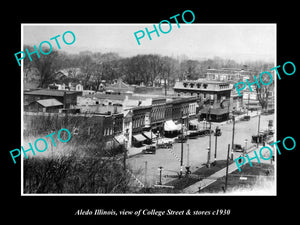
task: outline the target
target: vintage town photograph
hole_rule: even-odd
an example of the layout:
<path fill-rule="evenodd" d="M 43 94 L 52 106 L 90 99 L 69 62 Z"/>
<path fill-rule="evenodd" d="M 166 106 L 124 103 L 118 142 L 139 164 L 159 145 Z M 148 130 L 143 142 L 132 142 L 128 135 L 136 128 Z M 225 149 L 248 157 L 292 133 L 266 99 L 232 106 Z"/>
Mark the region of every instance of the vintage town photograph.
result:
<path fill-rule="evenodd" d="M 276 140 L 276 74 L 269 70 L 276 66 L 276 24 L 185 24 L 181 21 L 180 28 L 172 22 L 172 30 L 167 34 L 154 32 L 147 34 L 145 28 L 152 29 L 154 24 L 22 24 L 22 51 L 27 53 L 21 63 L 22 77 L 22 146 L 28 150 L 31 142 L 34 151 L 28 151 L 22 157 L 21 194 L 26 195 L 50 194 L 65 195 L 69 194 L 122 195 L 276 195 L 276 150 L 270 146 L 273 152 L 263 151 L 266 160 L 251 159 L 251 165 L 248 160 L 238 169 L 235 159 L 242 156 L 254 158 L 254 152 Z M 274 79 L 270 85 L 263 85 L 259 88 L 254 82 L 263 71 L 270 71 Z M 66 144 L 58 140 L 57 133 L 63 127 L 71 132 L 71 138 Z M 252 91 L 247 87 L 239 95 L 235 87 L 238 82 L 247 82 L 251 84 Z M 146 33 L 139 46 L 133 33 L 141 29 Z M 47 142 L 47 150 L 40 152 L 35 148 L 45 149 L 44 142 L 33 145 L 38 138 L 44 138 Z M 68 33 L 64 39 L 69 43 L 74 39 L 74 43 L 67 45 L 63 39 L 63 34 L 67 31 L 74 33 L 75 38 Z M 49 137 L 44 137 L 54 132 L 54 144 Z M 46 43 L 39 45 L 45 40 L 52 45 Z M 56 39 L 50 39 L 58 35 Z"/>

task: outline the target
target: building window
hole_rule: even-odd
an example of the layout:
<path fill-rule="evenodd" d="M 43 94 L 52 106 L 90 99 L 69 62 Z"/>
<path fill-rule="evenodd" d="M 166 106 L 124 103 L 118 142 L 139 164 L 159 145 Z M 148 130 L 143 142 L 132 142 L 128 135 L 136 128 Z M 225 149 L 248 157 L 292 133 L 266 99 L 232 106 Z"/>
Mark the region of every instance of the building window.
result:
<path fill-rule="evenodd" d="M 193 88 L 194 87 L 194 83 L 190 83 L 190 87 Z"/>
<path fill-rule="evenodd" d="M 202 86 L 200 85 L 202 84 L 198 83 L 196 84 L 197 88 L 200 88 Z"/>
<path fill-rule="evenodd" d="M 183 86 L 186 87 L 187 87 L 187 83 L 183 83 Z"/>
<path fill-rule="evenodd" d="M 206 89 L 207 88 L 207 84 L 203 84 L 203 88 Z"/>

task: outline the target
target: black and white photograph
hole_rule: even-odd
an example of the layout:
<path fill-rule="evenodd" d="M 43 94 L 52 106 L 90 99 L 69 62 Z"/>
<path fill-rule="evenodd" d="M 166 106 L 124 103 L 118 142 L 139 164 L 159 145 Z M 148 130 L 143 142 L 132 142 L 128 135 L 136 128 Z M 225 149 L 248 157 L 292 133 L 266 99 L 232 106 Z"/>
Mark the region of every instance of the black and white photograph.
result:
<path fill-rule="evenodd" d="M 132 4 L 126 2 L 94 2 L 24 3 L 6 7 L 2 15 L 3 29 L 2 67 L 6 70 L 2 75 L 2 152 L 1 163 L 4 179 L 2 179 L 3 221 L 37 224 L 45 223 L 62 224 L 219 224 L 251 222 L 261 224 L 274 222 L 280 219 L 295 221 L 299 209 L 292 203 L 297 201 L 298 154 L 296 144 L 298 130 L 297 93 L 297 64 L 296 5 L 291 3 L 227 2 L 197 2 L 193 6 L 178 2 L 167 3 L 139 2 Z"/>
<path fill-rule="evenodd" d="M 186 10 L 185 17 L 178 17 L 178 23 L 170 20 L 155 24 L 54 24 L 21 24 L 22 49 L 15 55 L 16 65 L 21 67 L 22 79 L 22 137 L 21 150 L 11 152 L 12 161 L 21 156 L 21 195 L 117 195 L 220 196 L 224 195 L 239 196 L 257 195 L 266 196 L 276 196 L 276 159 L 278 155 L 276 147 L 276 85 L 278 81 L 276 66 L 277 27 L 275 23 L 214 23 L 206 24 L 192 23 L 192 13 Z M 294 63 L 288 62 L 283 66 L 287 74 L 293 73 Z M 289 149 L 293 140 L 286 140 L 286 145 Z"/>

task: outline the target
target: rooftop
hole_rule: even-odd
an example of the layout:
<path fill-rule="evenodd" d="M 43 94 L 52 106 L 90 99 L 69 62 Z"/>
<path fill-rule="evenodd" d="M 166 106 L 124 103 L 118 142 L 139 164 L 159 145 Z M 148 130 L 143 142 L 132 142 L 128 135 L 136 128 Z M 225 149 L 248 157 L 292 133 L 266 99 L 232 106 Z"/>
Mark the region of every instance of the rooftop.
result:
<path fill-rule="evenodd" d="M 82 92 L 74 91 L 59 90 L 47 89 L 40 89 L 36 90 L 30 91 L 25 91 L 24 94 L 29 95 L 37 95 L 54 96 L 62 96 L 60 97 L 64 96 L 64 92 L 66 92 L 67 96 L 69 94 L 80 93 Z"/>
<path fill-rule="evenodd" d="M 63 104 L 57 100 L 55 99 L 43 99 L 45 100 L 40 100 L 36 101 L 36 102 L 45 107 L 60 106 L 64 105 Z"/>

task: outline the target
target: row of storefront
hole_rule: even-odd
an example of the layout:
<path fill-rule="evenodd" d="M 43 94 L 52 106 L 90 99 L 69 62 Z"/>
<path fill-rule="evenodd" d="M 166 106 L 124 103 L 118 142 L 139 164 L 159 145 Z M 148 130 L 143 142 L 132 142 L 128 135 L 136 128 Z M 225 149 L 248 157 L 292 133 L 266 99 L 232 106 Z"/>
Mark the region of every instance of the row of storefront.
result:
<path fill-rule="evenodd" d="M 188 122 L 187 118 L 196 119 L 197 111 L 199 106 L 198 101 L 200 100 L 196 97 L 187 98 L 173 99 L 171 101 L 167 101 L 163 98 L 153 100 L 151 106 L 141 106 L 132 108 L 127 110 L 124 114 L 124 135 L 127 139 L 127 147 L 139 147 L 145 144 L 150 144 L 155 141 L 159 137 L 175 137 L 181 132 L 183 123 L 187 128 Z"/>

